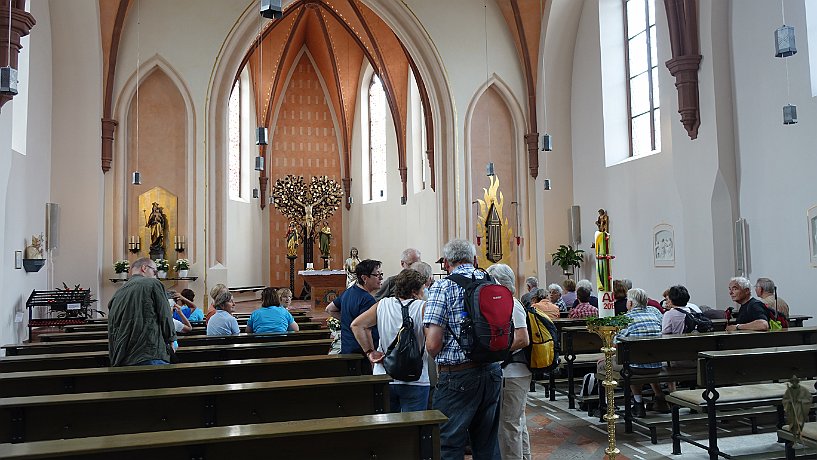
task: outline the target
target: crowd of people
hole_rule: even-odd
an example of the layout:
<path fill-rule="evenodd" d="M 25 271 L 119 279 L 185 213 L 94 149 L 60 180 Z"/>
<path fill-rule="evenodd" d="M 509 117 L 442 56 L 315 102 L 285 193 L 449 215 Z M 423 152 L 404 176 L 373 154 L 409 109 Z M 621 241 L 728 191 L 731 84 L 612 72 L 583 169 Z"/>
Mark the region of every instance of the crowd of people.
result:
<path fill-rule="evenodd" d="M 471 360 L 460 341 L 466 302 L 464 288 L 447 277 L 435 281 L 431 266 L 421 260 L 420 251 L 409 247 L 401 255 L 402 272 L 384 279 L 380 261 L 368 259 L 354 261 L 354 282 L 325 308 L 327 313 L 340 321 L 340 353 L 357 353 L 366 357 L 373 374 L 387 374 L 383 361 L 400 328 L 411 323 L 416 340 L 424 349 L 423 371 L 415 381 L 391 381 L 390 393 L 391 411 L 441 410 L 449 419 L 440 426 L 442 459 L 461 458 L 468 447 L 476 458 L 530 459 L 530 448 L 525 417 L 526 396 L 533 375 L 525 364 L 512 360 L 490 363 Z M 176 334 L 190 331 L 191 321 L 207 321 L 207 335 L 239 334 L 239 325 L 232 314 L 235 305 L 229 289 L 220 283 L 211 290 L 212 306 L 205 316 L 193 302 L 193 291 L 167 292 L 156 278 L 156 264 L 147 258 L 134 261 L 130 280 L 111 298 L 109 332 L 111 364 L 115 366 L 168 364 L 176 346 Z M 554 319 L 566 314 L 570 319 L 598 316 L 598 303 L 589 280 L 549 285 L 543 290 L 535 277 L 526 278 L 524 295 L 516 296 L 516 276 L 510 266 L 495 263 L 485 271 L 476 268 L 476 249 L 470 241 L 455 238 L 443 246 L 442 265 L 448 274 L 477 279 L 489 276 L 513 293 L 512 338 L 509 353 L 519 353 L 529 345 L 525 307 L 532 306 Z M 730 313 L 691 304 L 688 290 L 679 284 L 664 291 L 662 302 L 651 299 L 643 289 L 633 287 L 631 280 L 621 279 L 613 281 L 616 313 L 628 316 L 632 321 L 617 337 L 642 337 L 683 333 L 689 311 L 716 318 Z M 747 278 L 731 278 L 728 287 L 731 299 L 739 306 L 727 330 L 769 330 L 769 310 L 788 316 L 790 307 L 778 296 L 773 280 L 760 277 L 753 287 Z M 298 331 L 298 325 L 288 310 L 293 298 L 290 289 L 265 288 L 261 294 L 262 306 L 251 314 L 247 322 L 247 333 Z M 646 375 L 660 372 L 663 362 L 632 365 L 634 373 Z M 641 388 L 632 387 L 635 416 L 645 416 Z M 653 410 L 668 411 L 662 390 L 655 384 Z"/>

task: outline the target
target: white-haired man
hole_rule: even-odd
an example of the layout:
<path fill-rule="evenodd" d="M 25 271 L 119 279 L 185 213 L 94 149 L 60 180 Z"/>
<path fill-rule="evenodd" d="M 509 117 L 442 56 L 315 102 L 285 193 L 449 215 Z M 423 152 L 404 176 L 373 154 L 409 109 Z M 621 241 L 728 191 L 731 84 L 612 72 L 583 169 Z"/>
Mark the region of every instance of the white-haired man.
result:
<path fill-rule="evenodd" d="M 729 285 L 729 292 L 731 299 L 739 305 L 739 309 L 737 313 L 736 324 L 727 326 L 726 329 L 730 331 L 737 330 L 743 330 L 766 331 L 769 329 L 768 317 L 766 313 L 766 308 L 763 302 L 751 296 L 751 284 L 749 280 L 743 277 L 735 277 L 730 280 Z"/>
<path fill-rule="evenodd" d="M 461 460 L 470 438 L 474 459 L 500 459 L 498 440 L 499 412 L 498 408 L 502 374 L 499 363 L 480 363 L 469 360 L 455 339 L 460 333 L 460 319 L 465 309 L 464 300 L 464 290 L 456 283 L 447 278 L 435 282 L 430 289 L 423 320 L 426 332 L 426 348 L 428 353 L 435 358 L 439 368 L 439 376 L 432 402 L 432 408 L 442 411 L 449 419 L 440 426 L 441 460 Z M 447 272 L 454 275 L 483 277 L 475 268 L 476 249 L 469 240 L 455 239 L 448 242 L 443 248 L 444 265 Z"/>
<path fill-rule="evenodd" d="M 789 316 L 789 306 L 786 301 L 778 297 L 776 293 L 777 290 L 774 281 L 769 278 L 762 277 L 757 279 L 754 286 L 757 297 L 766 305 L 768 309 L 781 313 L 788 318 Z"/>
<path fill-rule="evenodd" d="M 538 288 L 538 278 L 534 277 L 527 277 L 526 282 L 527 293 L 523 294 L 520 300 L 523 306 L 526 307 L 530 306 L 532 298 Z"/>
<path fill-rule="evenodd" d="M 410 268 L 413 263 L 421 261 L 421 254 L 419 250 L 414 248 L 406 248 L 401 254 L 400 264 L 402 269 Z M 394 281 L 397 275 L 393 275 L 384 280 L 380 288 L 374 296 L 375 300 L 379 301 L 381 299 L 387 297 L 394 297 Z"/>

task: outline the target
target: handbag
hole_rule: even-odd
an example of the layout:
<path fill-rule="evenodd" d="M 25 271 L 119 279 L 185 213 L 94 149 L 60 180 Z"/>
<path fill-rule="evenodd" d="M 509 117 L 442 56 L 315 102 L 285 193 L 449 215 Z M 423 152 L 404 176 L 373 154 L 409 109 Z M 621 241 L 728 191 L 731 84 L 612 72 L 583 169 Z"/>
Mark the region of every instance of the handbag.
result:
<path fill-rule="evenodd" d="M 396 380 L 409 382 L 419 380 L 422 374 L 424 362 L 424 343 L 421 347 L 417 342 L 414 327 L 414 320 L 410 317 L 408 308 L 414 300 L 405 305 L 397 299 L 401 306 L 402 318 L 402 324 L 394 339 L 386 351 L 383 363 L 386 373 Z"/>

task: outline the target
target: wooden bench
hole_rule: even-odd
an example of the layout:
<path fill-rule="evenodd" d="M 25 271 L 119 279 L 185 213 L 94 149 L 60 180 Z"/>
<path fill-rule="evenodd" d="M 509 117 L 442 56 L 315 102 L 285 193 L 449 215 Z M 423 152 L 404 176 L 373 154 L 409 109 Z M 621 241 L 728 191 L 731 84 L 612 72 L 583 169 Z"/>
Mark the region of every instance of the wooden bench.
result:
<path fill-rule="evenodd" d="M 717 444 L 717 421 L 721 410 L 750 410 L 760 407 L 775 407 L 780 417 L 778 427 L 782 427 L 782 396 L 786 389 L 785 383 L 755 383 L 788 379 L 795 375 L 803 380 L 817 378 L 817 344 L 783 347 L 769 347 L 739 350 L 698 352 L 697 383 L 704 390 L 678 390 L 667 396 L 667 401 L 672 404 L 672 428 L 673 454 L 681 454 L 681 440 L 708 451 L 710 459 L 715 460 L 720 456 L 729 455 L 720 451 Z M 686 407 L 706 414 L 708 427 L 708 446 L 695 441 L 680 431 L 680 407 Z M 802 383 L 814 393 L 815 382 Z"/>
<path fill-rule="evenodd" d="M 163 366 L 147 366 L 109 367 L 4 373 L 0 375 L 0 397 L 14 397 L 55 394 L 100 392 L 121 390 L 184 387 L 188 386 L 327 377 L 336 377 L 361 375 L 363 357 L 358 354 L 336 354 L 291 357 L 186 363 Z"/>
<path fill-rule="evenodd" d="M 795 448 L 795 442 L 799 442 L 803 446 L 802 453 L 809 456 L 810 458 L 814 458 L 817 447 L 817 422 L 806 422 L 801 431 L 801 438 L 797 441 L 790 430 L 790 425 L 785 425 L 777 431 L 778 438 L 778 442 L 782 441 L 785 443 L 786 457 L 787 460 L 793 460 L 797 457 L 797 452 Z"/>
<path fill-rule="evenodd" d="M 72 334 L 86 332 L 92 332 L 107 333 L 108 329 L 107 324 L 95 324 L 91 325 L 75 325 L 68 327 L 67 325 L 64 330 L 66 334 Z M 323 328 L 323 323 L 311 321 L 311 317 L 306 320 L 297 321 L 300 330 L 315 330 Z M 206 323 L 202 321 L 195 321 L 190 323 L 193 329 L 188 335 L 206 335 Z M 237 321 L 240 328 L 245 329 L 247 321 L 246 319 L 238 319 Z"/>
<path fill-rule="evenodd" d="M 178 341 L 180 347 L 243 343 L 258 343 L 326 339 L 330 338 L 331 333 L 327 330 L 314 330 L 283 333 L 261 334 L 241 334 L 233 336 L 179 336 Z M 61 341 L 53 342 L 40 342 L 18 345 L 6 345 L 2 347 L 6 356 L 34 355 L 41 354 L 68 353 L 103 351 L 108 351 L 108 342 L 107 338 L 92 340 Z"/>
<path fill-rule="evenodd" d="M 143 433 L 15 444 L 0 444 L 0 458 L 11 460 L 26 460 L 45 457 L 69 460 L 98 460 L 112 458 L 123 460 L 208 459 L 267 458 L 274 454 L 275 458 L 311 460 L 337 459 L 440 460 L 439 424 L 448 420 L 440 411 L 428 411 L 340 417 L 222 427 L 201 428 L 155 433 Z"/>
<path fill-rule="evenodd" d="M 596 334 L 588 331 L 586 326 L 573 326 L 563 328 L 561 334 L 562 352 L 565 359 L 565 366 L 567 374 L 567 385 L 568 407 L 575 410 L 577 396 L 575 391 L 576 381 L 576 373 L 577 369 L 586 367 L 591 368 L 595 372 L 597 360 L 604 356 L 601 351 L 602 343 L 601 338 Z"/>
<path fill-rule="evenodd" d="M 122 434 L 288 421 L 316 418 L 374 414 L 388 412 L 388 388 L 391 378 L 386 375 L 353 376 L 229 384 L 87 393 L 0 398 L 0 442 L 13 443 Z"/>
<path fill-rule="evenodd" d="M 327 354 L 331 343 L 331 339 L 279 342 L 238 344 L 189 347 L 180 347 L 176 354 L 181 363 L 231 360 L 232 359 L 248 359 Z M 9 372 L 20 372 L 40 370 L 90 368 L 95 367 L 106 367 L 110 365 L 109 356 L 107 351 L 82 353 L 66 353 L 24 356 L 10 356 L 0 358 L 0 373 Z"/>
<path fill-rule="evenodd" d="M 817 327 L 800 327 L 767 332 L 743 331 L 677 334 L 654 337 L 626 337 L 621 339 L 617 345 L 617 362 L 624 366 L 619 376 L 623 379 L 625 432 L 631 433 L 633 423 L 630 385 L 646 384 L 652 382 L 694 381 L 696 377 L 696 369 L 692 367 L 663 367 L 659 373 L 643 375 L 633 373 L 630 365 L 672 361 L 694 361 L 697 357 L 697 353 L 705 351 L 730 350 L 737 350 L 755 347 L 759 345 L 774 347 L 813 344 L 817 343 Z M 655 425 L 640 419 L 639 424 L 650 430 L 652 441 L 657 443 Z"/>

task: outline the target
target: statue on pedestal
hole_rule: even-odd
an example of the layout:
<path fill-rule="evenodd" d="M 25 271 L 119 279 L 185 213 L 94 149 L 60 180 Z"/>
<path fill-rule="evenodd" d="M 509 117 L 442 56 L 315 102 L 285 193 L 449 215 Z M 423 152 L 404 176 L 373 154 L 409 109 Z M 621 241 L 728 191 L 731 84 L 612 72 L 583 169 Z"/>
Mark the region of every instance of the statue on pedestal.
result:
<path fill-rule="evenodd" d="M 150 254 L 152 259 L 164 258 L 165 250 L 165 238 L 167 233 L 168 219 L 163 209 L 158 202 L 153 202 L 151 212 L 146 221 L 146 227 L 149 228 L 151 241 L 150 248 Z"/>
<path fill-rule="evenodd" d="M 293 258 L 297 256 L 297 249 L 300 243 L 300 237 L 298 233 L 297 226 L 294 222 L 290 221 L 288 229 L 286 236 L 287 252 L 287 256 Z"/>
<path fill-rule="evenodd" d="M 322 227 L 319 232 L 318 237 L 319 247 L 321 254 L 321 258 L 327 259 L 330 257 L 331 235 L 331 229 L 325 221 Z"/>

